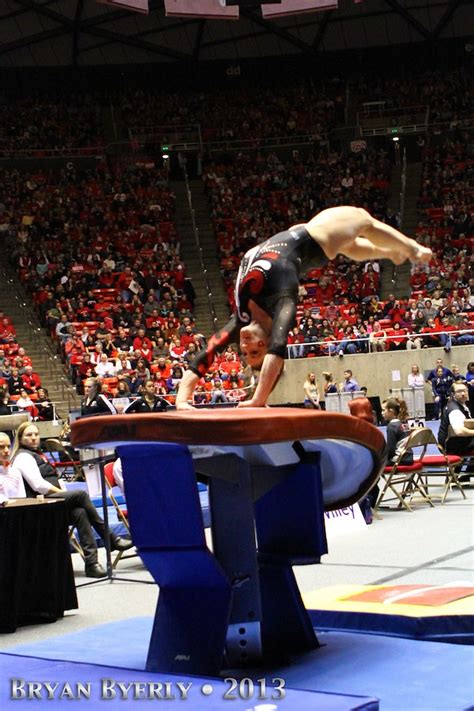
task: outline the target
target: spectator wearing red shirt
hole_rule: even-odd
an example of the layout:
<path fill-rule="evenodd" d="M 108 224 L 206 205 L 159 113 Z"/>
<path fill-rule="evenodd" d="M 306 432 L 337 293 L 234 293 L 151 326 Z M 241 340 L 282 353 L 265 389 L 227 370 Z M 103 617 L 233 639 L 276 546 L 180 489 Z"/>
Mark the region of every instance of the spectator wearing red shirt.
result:
<path fill-rule="evenodd" d="M 393 308 L 388 311 L 387 317 L 391 319 L 392 323 L 398 323 L 402 324 L 404 321 L 406 309 L 402 307 L 401 303 L 395 300 Z"/>
<path fill-rule="evenodd" d="M 155 380 L 161 380 L 166 381 L 170 377 L 171 373 L 171 365 L 169 364 L 164 356 L 160 356 L 155 364 L 152 364 L 151 368 L 151 372 L 154 374 Z"/>
<path fill-rule="evenodd" d="M 3 318 L 0 325 L 0 343 L 5 343 L 3 344 L 9 343 L 16 340 L 16 333 L 15 329 L 11 323 L 10 323 L 8 318 Z"/>
<path fill-rule="evenodd" d="M 300 344 L 304 344 L 305 340 L 304 334 L 300 330 L 299 326 L 296 326 L 289 332 L 287 344 L 293 346 L 288 349 L 288 358 L 299 358 L 304 356 L 304 347 Z"/>
<path fill-rule="evenodd" d="M 180 340 L 180 344 L 186 351 L 188 348 L 190 343 L 195 343 L 195 332 L 192 326 L 188 325 L 185 329 L 185 332 L 181 335 Z"/>
<path fill-rule="evenodd" d="M 406 350 L 406 337 L 407 333 L 406 329 L 402 329 L 399 322 L 395 322 L 392 328 L 387 328 L 385 331 L 387 336 L 391 336 L 387 340 L 387 349 L 394 350 Z"/>
<path fill-rule="evenodd" d="M 137 328 L 137 333 L 133 341 L 132 346 L 134 351 L 146 349 L 144 350 L 151 352 L 153 346 L 151 341 L 146 335 L 145 329 L 142 327 Z"/>
<path fill-rule="evenodd" d="M 220 361 L 219 366 L 221 371 L 225 373 L 230 374 L 233 370 L 238 369 L 240 365 L 240 360 L 237 358 L 236 360 L 236 354 L 227 350 L 225 353 L 225 359 Z"/>
<path fill-rule="evenodd" d="M 132 297 L 132 293 L 129 288 L 131 283 L 133 280 L 133 276 L 131 268 L 127 265 L 119 275 L 117 279 L 116 285 L 119 290 L 120 288 L 121 295 L 124 301 L 124 302 L 128 303 Z"/>
<path fill-rule="evenodd" d="M 21 377 L 23 384 L 24 389 L 30 394 L 37 391 L 41 386 L 41 379 L 38 373 L 34 372 L 31 365 L 25 366 L 25 371 Z"/>

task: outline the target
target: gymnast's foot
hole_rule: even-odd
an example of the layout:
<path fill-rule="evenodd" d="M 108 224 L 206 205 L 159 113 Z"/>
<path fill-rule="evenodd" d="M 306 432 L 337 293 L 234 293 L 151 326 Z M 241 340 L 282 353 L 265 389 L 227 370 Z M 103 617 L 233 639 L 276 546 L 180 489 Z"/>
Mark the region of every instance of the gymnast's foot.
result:
<path fill-rule="evenodd" d="M 417 243 L 416 242 L 416 246 L 413 252 L 413 254 L 410 258 L 411 261 L 416 262 L 429 263 L 433 257 L 433 253 L 431 249 Z"/>

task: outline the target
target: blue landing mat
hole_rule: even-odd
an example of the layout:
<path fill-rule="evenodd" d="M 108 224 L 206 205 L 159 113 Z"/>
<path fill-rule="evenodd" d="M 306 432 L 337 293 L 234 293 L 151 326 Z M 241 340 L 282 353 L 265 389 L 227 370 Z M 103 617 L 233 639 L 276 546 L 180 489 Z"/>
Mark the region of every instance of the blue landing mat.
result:
<path fill-rule="evenodd" d="M 464 711 L 474 708 L 474 650 L 473 646 L 447 644 L 360 634 L 331 632 L 317 634 L 322 647 L 295 660 L 291 666 L 247 674 L 253 678 L 282 676 L 285 680 L 287 688 L 379 698 L 381 711 Z M 0 655 L 0 677 L 3 689 L 6 673 L 3 666 L 10 654 L 109 666 L 123 670 L 119 679 L 127 681 L 132 669 L 139 671 L 144 669 L 152 622 L 152 618 L 138 617 L 90 628 L 73 634 L 54 637 L 39 643 L 19 646 L 9 649 L 9 655 Z M 332 707 L 318 704 L 314 698 L 312 708 L 323 711 Z M 285 705 L 289 711 L 299 711 L 304 707 Z M 30 660 L 24 665 L 18 663 L 17 669 L 29 669 Z M 252 704 L 238 708 L 233 702 L 232 708 L 253 709 Z M 220 709 L 227 706 L 221 701 Z"/>

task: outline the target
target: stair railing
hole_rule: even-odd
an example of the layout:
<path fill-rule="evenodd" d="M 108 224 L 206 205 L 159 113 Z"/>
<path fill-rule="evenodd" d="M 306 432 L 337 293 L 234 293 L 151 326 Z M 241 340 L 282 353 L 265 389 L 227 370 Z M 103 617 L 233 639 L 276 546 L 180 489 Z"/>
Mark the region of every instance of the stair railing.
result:
<path fill-rule="evenodd" d="M 401 180 L 401 185 L 399 199 L 400 228 L 403 230 L 404 225 L 405 213 L 406 192 L 407 172 L 407 155 L 406 148 L 404 148 L 403 153 L 401 165 L 402 165 Z M 397 266 L 393 265 L 392 279 L 392 283 L 395 285 L 397 281 Z M 397 146 L 399 145 L 397 142 Z"/>
<path fill-rule="evenodd" d="M 199 230 L 196 224 L 195 217 L 195 212 L 192 200 L 192 195 L 189 184 L 188 174 L 184 160 L 181 165 L 185 182 L 189 210 L 190 212 L 193 232 L 202 271 L 205 279 L 208 305 L 209 314 L 213 325 L 213 332 L 215 333 L 218 328 L 218 321 L 212 297 L 212 292 L 210 283 L 208 277 L 208 272 L 203 253 L 203 249 L 200 242 L 199 234 Z"/>

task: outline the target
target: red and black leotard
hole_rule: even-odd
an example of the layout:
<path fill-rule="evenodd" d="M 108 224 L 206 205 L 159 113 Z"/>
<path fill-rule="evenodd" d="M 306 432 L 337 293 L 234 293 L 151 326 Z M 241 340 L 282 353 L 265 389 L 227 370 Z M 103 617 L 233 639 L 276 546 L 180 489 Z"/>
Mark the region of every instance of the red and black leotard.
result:
<path fill-rule="evenodd" d="M 311 269 L 320 266 L 328 261 L 324 251 L 311 237 L 305 228 L 302 226 L 277 234 L 248 251 L 243 258 L 238 274 L 235 287 L 236 312 L 226 326 L 219 332 L 210 338 L 206 349 L 200 352 L 190 366 L 191 370 L 200 376 L 204 375 L 212 364 L 216 354 L 223 351 L 230 343 L 238 342 L 239 330 L 251 321 L 249 302 L 253 301 L 272 318 L 272 332 L 268 353 L 285 357 L 288 334 L 295 321 L 300 276 Z"/>

